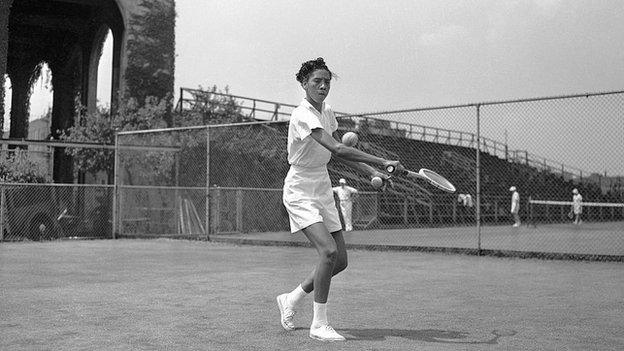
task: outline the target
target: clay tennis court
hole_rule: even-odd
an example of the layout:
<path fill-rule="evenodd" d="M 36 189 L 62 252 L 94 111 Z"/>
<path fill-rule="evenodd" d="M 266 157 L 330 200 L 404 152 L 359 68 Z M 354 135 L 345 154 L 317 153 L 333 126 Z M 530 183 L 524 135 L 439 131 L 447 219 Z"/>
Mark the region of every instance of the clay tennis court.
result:
<path fill-rule="evenodd" d="M 305 247 L 236 245 L 228 243 L 178 240 L 113 240 L 2 243 L 0 247 L 1 323 L 0 349 L 11 350 L 342 350 L 623 350 L 624 275 L 621 262 L 599 262 L 506 258 L 438 253 L 350 250 L 350 263 L 346 271 L 334 279 L 330 299 L 330 318 L 336 329 L 349 339 L 343 343 L 328 345 L 308 338 L 312 300 L 309 295 L 295 320 L 298 329 L 288 333 L 280 327 L 275 296 L 292 288 L 317 260 L 315 250 Z"/>

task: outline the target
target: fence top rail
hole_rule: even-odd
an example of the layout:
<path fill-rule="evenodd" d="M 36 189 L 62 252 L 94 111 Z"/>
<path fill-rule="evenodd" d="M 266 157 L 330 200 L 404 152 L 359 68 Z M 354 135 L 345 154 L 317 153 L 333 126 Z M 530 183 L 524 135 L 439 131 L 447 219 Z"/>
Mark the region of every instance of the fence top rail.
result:
<path fill-rule="evenodd" d="M 115 149 L 114 145 L 110 144 L 97 143 L 83 142 L 78 143 L 76 142 L 72 142 L 49 140 L 35 140 L 19 138 L 0 138 L 0 144 L 3 145 L 7 144 L 14 145 L 22 145 L 26 146 L 36 144 L 40 144 L 45 146 L 60 147 L 85 147 L 107 149 Z"/>
<path fill-rule="evenodd" d="M 0 139 L 0 145 L 11 145 L 34 146 L 34 145 L 51 147 L 72 148 L 83 148 L 96 149 L 115 150 L 115 144 L 108 144 L 81 142 L 50 141 L 46 140 L 15 139 L 14 139 Z M 175 147 L 157 146 L 131 145 L 124 145 L 117 148 L 127 150 L 140 150 L 163 151 L 179 151 L 179 148 Z"/>
<path fill-rule="evenodd" d="M 473 107 L 492 105 L 496 105 L 516 103 L 530 102 L 551 100 L 566 99 L 579 98 L 583 97 L 587 98 L 591 97 L 611 95 L 624 94 L 624 90 L 617 90 L 613 91 L 610 91 L 587 93 L 563 95 L 559 95 L 543 97 L 539 97 L 516 99 L 493 101 L 486 101 L 451 105 L 433 106 L 397 110 L 355 114 L 353 115 L 368 116 L 389 114 L 422 111 L 428 111 L 444 109 L 451 109 Z"/>
<path fill-rule="evenodd" d="M 123 131 L 115 133 L 118 135 L 131 135 L 138 134 L 159 133 L 179 131 L 197 130 L 214 128 L 233 127 L 235 126 L 238 127 L 254 125 L 282 124 L 288 121 L 256 121 L 252 122 L 231 123 L 225 124 L 204 125 L 198 126 L 176 127 L 166 128 L 152 129 L 129 131 Z"/>
<path fill-rule="evenodd" d="M 20 183 L 4 182 L 0 182 L 0 187 L 21 187 L 25 186 L 44 187 L 73 187 L 94 188 L 114 188 L 114 184 L 90 184 L 68 183 Z"/>

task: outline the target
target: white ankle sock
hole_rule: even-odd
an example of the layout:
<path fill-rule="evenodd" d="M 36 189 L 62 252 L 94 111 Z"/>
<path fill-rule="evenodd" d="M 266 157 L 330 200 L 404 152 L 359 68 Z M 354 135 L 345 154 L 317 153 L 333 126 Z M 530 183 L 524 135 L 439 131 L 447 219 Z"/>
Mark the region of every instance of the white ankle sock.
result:
<path fill-rule="evenodd" d="M 325 303 L 320 303 L 314 302 L 314 314 L 312 323 L 312 327 L 318 327 L 322 325 L 326 325 L 328 324 L 327 313 L 327 304 Z"/>
<path fill-rule="evenodd" d="M 299 302 L 308 294 L 302 289 L 301 285 L 298 285 L 293 291 L 288 294 L 287 299 L 288 303 L 293 307 L 299 304 Z"/>

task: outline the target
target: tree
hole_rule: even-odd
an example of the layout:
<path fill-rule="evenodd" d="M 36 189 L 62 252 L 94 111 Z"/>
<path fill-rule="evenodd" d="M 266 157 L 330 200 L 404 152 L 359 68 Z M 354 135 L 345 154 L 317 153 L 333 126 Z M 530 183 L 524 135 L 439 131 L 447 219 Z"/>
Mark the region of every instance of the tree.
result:
<path fill-rule="evenodd" d="M 167 113 L 167 100 L 149 97 L 141 107 L 135 99 L 131 98 L 121 104 L 115 113 L 111 114 L 108 110 L 100 107 L 93 113 L 88 113 L 82 105 L 76 109 L 75 125 L 59 133 L 61 140 L 79 143 L 93 143 L 107 145 L 113 145 L 115 141 L 115 132 L 122 131 L 162 128 L 166 126 L 165 117 Z M 93 148 L 85 148 L 67 147 L 66 153 L 72 156 L 78 171 L 96 173 L 100 171 L 106 171 L 110 176 L 114 172 L 114 153 L 111 149 Z"/>
<path fill-rule="evenodd" d="M 124 76 L 128 88 L 123 92 L 126 99 L 131 97 L 136 99 L 141 104 L 152 96 L 162 100 L 172 93 L 174 85 L 175 45 L 175 6 L 173 1 L 163 1 L 141 0 L 136 4 L 142 9 L 130 16 L 129 21 L 127 48 L 128 55 L 127 60 L 127 65 Z M 167 113 L 165 116 L 166 126 L 171 126 L 171 116 Z"/>
<path fill-rule="evenodd" d="M 193 95 L 192 100 L 188 101 L 190 104 L 190 108 L 184 110 L 174 115 L 174 120 L 175 126 L 187 126 L 206 125 L 244 122 L 249 120 L 241 111 L 241 107 L 234 97 L 229 94 L 229 87 L 225 86 L 224 93 L 215 86 L 208 90 L 204 90 L 200 85 L 199 89 L 190 91 Z"/>
<path fill-rule="evenodd" d="M 210 91 L 197 91 L 195 100 L 190 109 L 172 113 L 176 127 L 211 125 L 229 125 L 210 128 L 208 137 L 208 129 L 179 130 L 156 133 L 127 134 L 120 136 L 118 143 L 120 147 L 118 163 L 124 184 L 174 186 L 206 186 L 207 137 L 210 141 L 210 179 L 213 184 L 236 186 L 263 187 L 280 187 L 283 177 L 268 177 L 267 174 L 284 174 L 287 170 L 285 128 L 259 125 L 234 126 L 230 125 L 251 120 L 241 113 L 240 104 L 225 90 L 225 95 L 214 86 Z M 108 111 L 100 109 L 94 113 L 86 113 L 82 108 L 77 111 L 77 123 L 62 134 L 63 141 L 113 145 L 116 131 L 147 130 L 167 127 L 166 119 L 169 103 L 164 99 L 148 98 L 141 107 L 132 99 L 122 104 L 116 113 L 110 115 Z M 111 177 L 114 172 L 114 151 L 109 149 L 67 147 L 66 152 L 74 157 L 76 169 L 83 172 L 106 171 Z"/>

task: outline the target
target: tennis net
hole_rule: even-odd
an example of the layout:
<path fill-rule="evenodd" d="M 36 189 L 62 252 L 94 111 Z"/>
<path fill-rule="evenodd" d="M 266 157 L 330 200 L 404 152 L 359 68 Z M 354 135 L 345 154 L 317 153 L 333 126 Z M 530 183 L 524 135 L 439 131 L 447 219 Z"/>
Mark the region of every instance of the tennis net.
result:
<path fill-rule="evenodd" d="M 557 223 L 570 221 L 574 217 L 573 208 L 573 203 L 569 201 L 535 200 L 529 200 L 529 218 L 532 223 L 536 222 Z M 581 208 L 581 220 L 586 221 L 598 222 L 617 221 L 624 221 L 624 203 L 594 202 L 583 202 Z"/>

